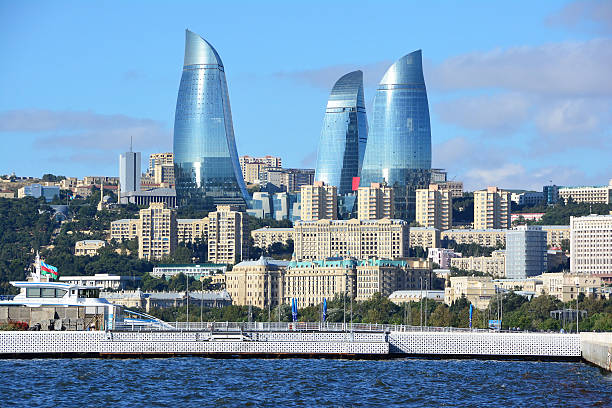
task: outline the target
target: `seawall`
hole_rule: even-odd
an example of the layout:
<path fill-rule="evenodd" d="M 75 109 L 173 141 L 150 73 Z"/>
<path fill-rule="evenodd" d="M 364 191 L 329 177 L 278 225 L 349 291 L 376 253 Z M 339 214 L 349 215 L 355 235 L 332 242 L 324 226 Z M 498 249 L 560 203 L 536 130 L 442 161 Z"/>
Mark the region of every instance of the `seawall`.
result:
<path fill-rule="evenodd" d="M 612 371 L 612 333 L 600 333 L 584 332 L 580 334 L 581 342 L 582 358 L 586 361 L 608 371 Z"/>

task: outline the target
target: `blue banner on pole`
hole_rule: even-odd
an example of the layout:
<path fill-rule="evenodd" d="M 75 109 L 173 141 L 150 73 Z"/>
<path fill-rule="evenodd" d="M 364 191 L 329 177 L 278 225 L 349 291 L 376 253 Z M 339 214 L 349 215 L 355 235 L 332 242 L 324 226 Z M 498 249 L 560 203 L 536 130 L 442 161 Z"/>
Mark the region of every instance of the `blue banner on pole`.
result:
<path fill-rule="evenodd" d="M 297 322 L 298 318 L 298 313 L 297 300 L 294 298 L 292 298 L 292 314 L 293 322 Z"/>
<path fill-rule="evenodd" d="M 327 313 L 327 305 L 326 298 L 324 298 L 323 303 L 323 308 L 322 321 L 326 321 Z"/>
<path fill-rule="evenodd" d="M 473 305 L 471 304 L 470 304 L 469 313 L 469 327 L 471 330 L 472 326 L 473 309 Z"/>

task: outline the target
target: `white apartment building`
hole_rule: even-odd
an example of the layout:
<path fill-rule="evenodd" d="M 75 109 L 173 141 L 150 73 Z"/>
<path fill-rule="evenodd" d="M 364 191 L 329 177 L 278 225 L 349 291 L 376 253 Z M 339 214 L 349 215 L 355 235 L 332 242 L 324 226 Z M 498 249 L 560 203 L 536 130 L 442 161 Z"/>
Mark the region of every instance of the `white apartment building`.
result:
<path fill-rule="evenodd" d="M 416 222 L 423 227 L 431 227 L 443 230 L 447 230 L 452 228 L 452 192 L 448 189 L 441 189 L 438 184 L 430 184 L 428 189 L 416 189 Z"/>
<path fill-rule="evenodd" d="M 558 189 L 559 198 L 564 200 L 567 204 L 570 198 L 573 202 L 580 203 L 588 203 L 595 204 L 599 203 L 604 204 L 612 204 L 612 181 L 611 179 L 608 186 L 594 186 L 572 187 L 566 187 Z"/>
<path fill-rule="evenodd" d="M 297 221 L 294 226 L 294 236 L 295 256 L 297 260 L 312 260 L 325 259 L 329 257 L 354 257 L 358 259 L 378 258 L 389 259 L 408 257 L 409 253 L 409 227 L 406 221 L 394 219 L 368 220 L 343 220 Z"/>
<path fill-rule="evenodd" d="M 163 203 L 152 203 L 149 208 L 140 210 L 139 258 L 149 259 L 147 260 L 159 259 L 172 253 L 177 247 L 177 230 L 176 212 L 168 207 Z"/>
<path fill-rule="evenodd" d="M 477 191 L 474 192 L 474 229 L 507 229 L 511 227 L 510 206 L 510 193 L 502 190 L 496 187 L 489 187 L 485 190 Z"/>
<path fill-rule="evenodd" d="M 570 271 L 573 273 L 588 274 L 607 274 L 612 273 L 612 215 L 591 215 L 580 217 L 570 217 Z"/>
<path fill-rule="evenodd" d="M 325 219 L 333 220 L 337 219 L 338 209 L 337 186 L 327 185 L 322 181 L 317 181 L 312 185 L 303 185 L 300 190 L 301 220 L 308 221 L 315 221 Z"/>
<path fill-rule="evenodd" d="M 208 261 L 219 264 L 234 264 L 248 258 L 248 222 L 246 212 L 241 211 L 240 207 L 232 205 L 218 205 L 216 211 L 208 213 L 209 224 L 208 225 Z"/>
<path fill-rule="evenodd" d="M 393 218 L 394 214 L 394 204 L 393 206 L 394 197 L 393 188 L 381 183 L 371 183 L 370 187 L 358 187 L 358 219 L 365 220 L 373 220 L 385 218 Z"/>
<path fill-rule="evenodd" d="M 104 247 L 106 244 L 106 242 L 101 240 L 83 240 L 75 242 L 75 256 L 93 256 L 98 254 L 99 249 Z"/>

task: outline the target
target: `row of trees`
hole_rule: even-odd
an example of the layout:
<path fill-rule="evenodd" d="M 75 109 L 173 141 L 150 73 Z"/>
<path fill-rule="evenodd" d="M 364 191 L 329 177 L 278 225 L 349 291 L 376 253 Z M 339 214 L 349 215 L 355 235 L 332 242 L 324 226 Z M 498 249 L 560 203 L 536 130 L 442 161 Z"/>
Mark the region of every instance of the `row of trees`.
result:
<path fill-rule="evenodd" d="M 375 294 L 371 300 L 351 303 L 349 299 L 344 300 L 338 296 L 328 301 L 327 322 L 343 322 L 366 323 L 419 325 L 441 327 L 469 327 L 469 315 L 470 303 L 463 297 L 449 306 L 445 304 L 432 301 L 414 302 L 398 305 L 391 302 L 388 298 Z M 499 301 L 503 312 L 503 329 L 517 329 L 531 331 L 558 331 L 563 328 L 567 331 L 575 331 L 575 321 L 564 323 L 549 316 L 551 311 L 566 308 L 575 308 L 575 301 L 564 304 L 552 296 L 542 296 L 534 298 L 530 301 L 524 297 L 511 292 L 498 299 L 493 299 L 488 309 L 484 310 L 473 309 L 472 328 L 488 328 L 488 320 L 497 318 Z M 292 321 L 291 309 L 289 305 L 282 305 L 269 310 L 245 306 L 232 306 L 221 308 L 203 308 L 201 312 L 197 303 L 190 305 L 189 321 L 199 321 L 201 314 L 203 321 Z M 584 297 L 578 301 L 580 309 L 588 311 L 588 317 L 580 322 L 579 331 L 612 331 L 612 300 L 607 300 Z M 150 313 L 166 321 L 187 321 L 187 307 L 177 308 L 152 309 Z M 298 320 L 312 322 L 322 320 L 322 305 L 305 307 L 298 310 Z"/>

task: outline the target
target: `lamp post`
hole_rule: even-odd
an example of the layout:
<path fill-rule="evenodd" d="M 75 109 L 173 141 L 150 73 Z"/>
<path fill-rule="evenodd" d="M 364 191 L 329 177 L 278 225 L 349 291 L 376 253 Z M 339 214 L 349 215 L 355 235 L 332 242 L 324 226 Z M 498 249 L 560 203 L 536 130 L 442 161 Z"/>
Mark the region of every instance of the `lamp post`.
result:
<path fill-rule="evenodd" d="M 579 289 L 579 278 L 577 277 L 575 278 L 576 292 L 576 332 L 578 335 L 579 331 L 579 309 L 578 305 Z"/>
<path fill-rule="evenodd" d="M 186 326 L 188 330 L 189 328 L 189 289 L 188 285 L 189 285 L 188 275 L 184 275 L 186 276 L 186 307 L 187 305 L 186 314 L 186 319 L 187 323 Z"/>

